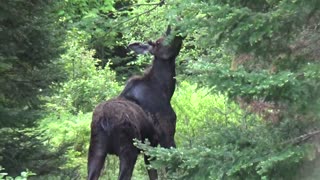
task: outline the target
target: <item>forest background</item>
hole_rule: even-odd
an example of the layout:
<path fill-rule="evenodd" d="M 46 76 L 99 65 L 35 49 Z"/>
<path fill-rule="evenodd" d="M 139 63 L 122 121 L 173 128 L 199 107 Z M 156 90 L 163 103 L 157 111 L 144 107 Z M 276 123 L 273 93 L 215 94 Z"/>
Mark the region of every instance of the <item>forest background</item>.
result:
<path fill-rule="evenodd" d="M 138 57 L 127 50 L 127 44 L 137 41 L 154 40 L 162 35 L 168 24 L 178 27 L 175 33 L 186 35 L 183 47 L 177 60 L 177 87 L 171 103 L 177 114 L 177 128 L 176 133 L 177 149 L 152 148 L 145 144 L 135 143 L 146 154 L 157 158 L 151 165 L 160 170 L 162 179 L 320 179 L 320 0 L 182 0 L 151 1 L 137 0 L 11 0 L 0 2 L 0 179 L 13 177 L 33 179 L 85 179 L 91 117 L 93 108 L 100 102 L 115 96 L 119 93 L 130 76 L 143 73 L 144 69 L 151 63 L 151 57 L 147 55 Z M 107 156 L 107 165 L 103 172 L 103 178 L 116 179 L 118 174 L 118 159 L 113 156 Z M 133 179 L 148 179 L 143 161 L 139 158 L 135 168 Z M 169 168 L 167 174 L 162 170 L 165 165 Z"/>

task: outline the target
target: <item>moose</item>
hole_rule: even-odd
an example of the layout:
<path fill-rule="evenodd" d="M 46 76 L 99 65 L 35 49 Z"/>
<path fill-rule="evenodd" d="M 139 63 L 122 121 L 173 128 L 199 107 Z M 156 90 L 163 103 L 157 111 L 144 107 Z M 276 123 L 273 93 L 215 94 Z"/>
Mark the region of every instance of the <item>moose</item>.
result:
<path fill-rule="evenodd" d="M 170 41 L 169 35 L 171 30 L 169 25 L 168 27 L 165 36 L 154 42 L 150 41 L 146 43 L 131 43 L 128 47 L 138 54 L 150 53 L 154 57 L 151 67 L 145 72 L 143 76 L 134 76 L 128 80 L 124 89 L 118 97 L 101 103 L 94 109 L 91 126 L 91 136 L 88 157 L 88 180 L 94 180 L 98 179 L 107 154 L 113 154 L 118 156 L 120 161 L 119 180 L 130 180 L 139 151 L 133 144 L 133 139 L 143 140 L 147 139 L 153 147 L 159 145 L 165 148 L 176 147 L 174 139 L 176 120 L 176 115 L 170 103 L 172 97 L 175 89 L 176 80 L 175 79 L 175 60 L 178 55 L 182 45 L 183 36 L 175 35 Z M 151 180 L 158 179 L 156 169 L 148 169 L 148 175 Z M 149 164 L 149 157 L 144 157 L 145 164 Z"/>

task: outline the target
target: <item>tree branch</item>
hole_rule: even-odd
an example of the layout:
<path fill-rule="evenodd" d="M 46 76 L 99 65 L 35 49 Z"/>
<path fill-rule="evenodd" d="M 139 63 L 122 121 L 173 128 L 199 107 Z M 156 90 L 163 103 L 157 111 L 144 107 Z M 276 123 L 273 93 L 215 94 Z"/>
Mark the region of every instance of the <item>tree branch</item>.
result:
<path fill-rule="evenodd" d="M 159 3 L 147 4 L 136 4 L 135 6 L 149 5 L 153 5 L 154 7 L 146 11 L 141 13 L 126 20 L 119 23 L 114 26 L 113 27 L 113 28 L 121 25 L 132 20 L 136 18 L 138 18 L 143 15 L 146 14 L 147 14 L 154 10 L 158 7 L 162 7 L 160 6 L 164 5 L 165 1 L 164 0 L 160 0 L 160 2 Z"/>
<path fill-rule="evenodd" d="M 158 3 L 148 3 L 134 4 L 123 7 L 118 9 L 117 11 L 121 11 L 125 9 L 127 9 L 131 7 L 138 6 L 136 7 L 143 6 L 155 6 L 153 5 L 157 6 L 161 6 L 165 3 L 164 0 L 160 0 L 160 2 Z"/>
<path fill-rule="evenodd" d="M 300 144 L 302 142 L 307 140 L 316 135 L 320 134 L 320 130 L 316 130 L 318 131 L 309 132 L 300 136 L 289 140 L 283 143 L 284 144 L 295 144 L 293 145 Z"/>

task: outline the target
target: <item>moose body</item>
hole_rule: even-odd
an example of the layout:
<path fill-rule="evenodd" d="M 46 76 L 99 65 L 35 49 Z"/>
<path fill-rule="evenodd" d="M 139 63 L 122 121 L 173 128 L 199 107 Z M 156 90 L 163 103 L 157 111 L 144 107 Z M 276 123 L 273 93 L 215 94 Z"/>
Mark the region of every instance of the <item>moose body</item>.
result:
<path fill-rule="evenodd" d="M 176 114 L 171 106 L 170 101 L 175 89 L 175 60 L 181 48 L 182 42 L 182 37 L 176 36 L 167 44 L 164 43 L 164 38 L 160 38 L 155 42 L 148 42 L 147 44 L 137 43 L 130 44 L 128 47 L 137 53 L 142 54 L 149 52 L 154 56 L 151 68 L 142 76 L 139 76 L 129 79 L 123 91 L 117 98 L 109 100 L 98 105 L 95 109 L 91 125 L 91 135 L 88 159 L 88 179 L 93 180 L 98 179 L 107 154 L 114 154 L 119 156 L 120 161 L 119 180 L 130 180 L 139 151 L 133 144 L 133 139 L 135 138 L 143 141 L 147 138 L 153 147 L 159 145 L 166 148 L 175 147 L 174 137 L 176 122 Z M 157 172 L 153 169 L 148 169 L 149 178 L 153 180 L 157 178 Z M 145 156 L 145 163 L 149 165 L 149 159 Z M 166 35 L 170 33 L 168 28 Z"/>

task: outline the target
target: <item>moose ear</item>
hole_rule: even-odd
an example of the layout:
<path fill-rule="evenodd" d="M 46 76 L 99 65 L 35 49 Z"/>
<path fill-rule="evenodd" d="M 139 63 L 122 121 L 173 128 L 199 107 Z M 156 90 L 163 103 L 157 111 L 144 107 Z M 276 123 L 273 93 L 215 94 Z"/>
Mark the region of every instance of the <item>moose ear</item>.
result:
<path fill-rule="evenodd" d="M 148 44 L 138 43 L 133 43 L 128 46 L 129 48 L 130 49 L 136 53 L 139 54 L 145 54 L 149 52 L 150 52 L 150 51 L 152 48 L 152 46 Z"/>

